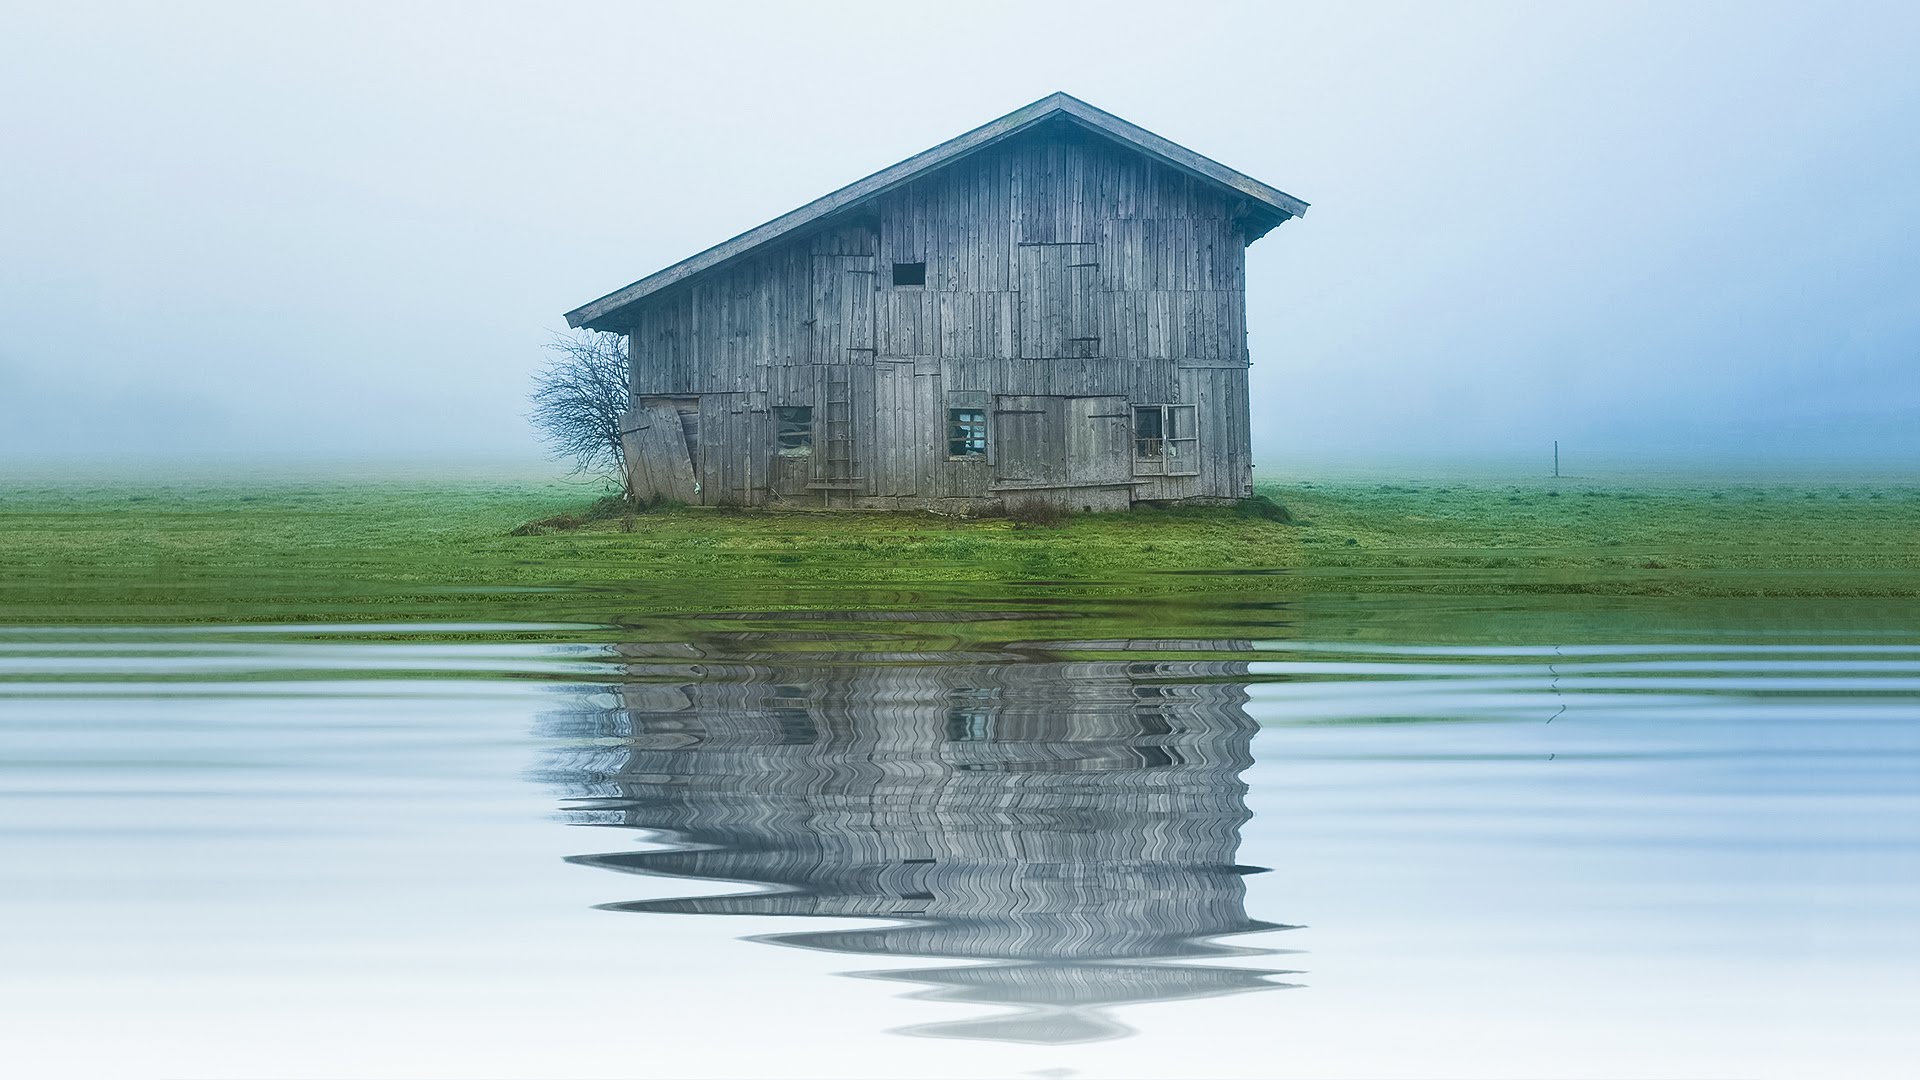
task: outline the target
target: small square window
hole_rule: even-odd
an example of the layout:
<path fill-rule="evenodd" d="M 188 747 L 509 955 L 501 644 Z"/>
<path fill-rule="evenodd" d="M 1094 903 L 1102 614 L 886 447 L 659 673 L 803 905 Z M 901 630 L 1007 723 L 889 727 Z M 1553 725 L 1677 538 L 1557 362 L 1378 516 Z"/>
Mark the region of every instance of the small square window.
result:
<path fill-rule="evenodd" d="M 778 455 L 784 457 L 804 457 L 811 456 L 813 445 L 812 407 L 775 407 Z"/>
<path fill-rule="evenodd" d="M 949 456 L 953 458 L 983 457 L 986 452 L 986 416 L 983 409 L 949 409 Z"/>
<path fill-rule="evenodd" d="M 898 286 L 924 286 L 926 282 L 926 262 L 895 262 L 893 266 L 893 285 Z"/>

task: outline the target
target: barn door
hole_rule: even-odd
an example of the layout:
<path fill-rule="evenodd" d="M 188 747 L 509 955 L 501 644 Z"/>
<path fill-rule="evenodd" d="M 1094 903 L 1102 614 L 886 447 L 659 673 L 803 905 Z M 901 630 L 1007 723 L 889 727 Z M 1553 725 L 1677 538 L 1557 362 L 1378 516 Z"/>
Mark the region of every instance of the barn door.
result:
<path fill-rule="evenodd" d="M 1084 358 L 1102 355 L 1096 315 L 1098 264 L 1095 245 L 1088 243 L 1029 243 L 1018 246 L 1020 357 L 1027 359 Z"/>
<path fill-rule="evenodd" d="M 1115 396 L 1002 396 L 995 398 L 993 436 L 997 450 L 995 461 L 995 484 L 1004 488 L 1110 486 L 1127 484 L 1131 480 L 1130 425 L 1125 399 Z"/>
<path fill-rule="evenodd" d="M 921 425 L 922 417 L 918 408 L 916 380 L 913 363 L 881 361 L 875 364 L 873 443 L 867 458 L 872 463 L 873 493 L 880 496 L 912 496 L 918 494 L 921 475 L 926 469 L 925 447 L 929 440 Z"/>
<path fill-rule="evenodd" d="M 699 502 L 691 449 L 697 436 L 690 431 L 677 407 L 678 399 L 643 398 L 621 418 L 621 436 L 630 489 L 637 498 L 660 496 L 686 503 Z M 697 425 L 697 411 L 693 423 Z"/>
<path fill-rule="evenodd" d="M 1117 396 L 1085 396 L 1067 399 L 1066 456 L 1070 479 L 1077 485 L 1113 485 L 1130 483 L 1132 477 L 1132 439 L 1131 416 L 1125 399 Z"/>
<path fill-rule="evenodd" d="M 1046 487 L 1058 482 L 1058 406 L 1064 399 L 1047 397 L 1002 395 L 995 397 L 990 438 L 994 448 L 994 485 L 1003 488 Z"/>
<path fill-rule="evenodd" d="M 875 261 L 873 256 L 816 255 L 812 259 L 811 359 L 814 364 L 845 364 L 872 365 L 875 353 L 874 330 Z"/>

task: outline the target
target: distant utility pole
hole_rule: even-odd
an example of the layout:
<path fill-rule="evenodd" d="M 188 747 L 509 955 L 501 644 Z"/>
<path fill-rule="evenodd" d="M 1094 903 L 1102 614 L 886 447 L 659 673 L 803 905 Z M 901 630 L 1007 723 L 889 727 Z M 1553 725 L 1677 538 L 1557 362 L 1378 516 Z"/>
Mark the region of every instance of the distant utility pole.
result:
<path fill-rule="evenodd" d="M 1553 446 L 1553 475 L 1555 479 L 1560 477 L 1558 441 L 1554 439 Z"/>

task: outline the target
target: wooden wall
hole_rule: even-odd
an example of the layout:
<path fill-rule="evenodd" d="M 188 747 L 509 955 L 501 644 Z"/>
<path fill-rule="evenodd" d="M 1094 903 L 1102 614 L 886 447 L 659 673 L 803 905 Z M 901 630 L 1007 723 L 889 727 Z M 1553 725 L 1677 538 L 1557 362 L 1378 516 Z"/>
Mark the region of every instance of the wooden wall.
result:
<path fill-rule="evenodd" d="M 1215 187 L 1073 126 L 1063 125 L 1000 143 L 881 196 L 810 233 L 746 256 L 642 301 L 630 330 L 636 395 L 699 395 L 700 445 L 694 464 L 704 502 L 813 501 L 826 481 L 824 418 L 833 397 L 844 396 L 851 419 L 853 501 L 914 503 L 1001 496 L 1000 431 L 990 428 L 988 461 L 947 459 L 947 409 L 993 407 L 1006 399 L 1059 398 L 1057 421 L 1076 429 L 1051 443 L 1092 449 L 1115 460 L 1060 465 L 1048 473 L 1067 487 L 1119 485 L 1123 499 L 1233 498 L 1249 491 L 1244 259 L 1245 235 L 1235 219 L 1242 207 Z M 1127 415 L 1129 404 L 1198 404 L 1202 464 L 1196 476 L 1133 478 L 1130 437 L 1116 437 L 1112 415 Z M 775 461 L 771 407 L 813 406 L 816 454 L 804 483 L 793 460 Z M 925 285 L 893 285 L 894 263 L 925 263 Z"/>

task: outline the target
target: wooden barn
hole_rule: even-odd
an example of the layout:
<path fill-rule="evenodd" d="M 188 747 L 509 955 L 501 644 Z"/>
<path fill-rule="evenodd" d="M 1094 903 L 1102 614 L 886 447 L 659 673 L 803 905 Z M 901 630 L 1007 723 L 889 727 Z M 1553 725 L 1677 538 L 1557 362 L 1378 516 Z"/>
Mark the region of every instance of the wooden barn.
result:
<path fill-rule="evenodd" d="M 1124 509 L 1135 503 L 1235 500 L 1252 490 L 1244 248 L 1308 204 L 1065 94 L 1054 94 L 890 167 L 568 313 L 568 324 L 627 336 L 633 397 L 622 435 L 633 491 L 691 503 L 967 510 L 1037 498 L 1077 510 Z"/>

